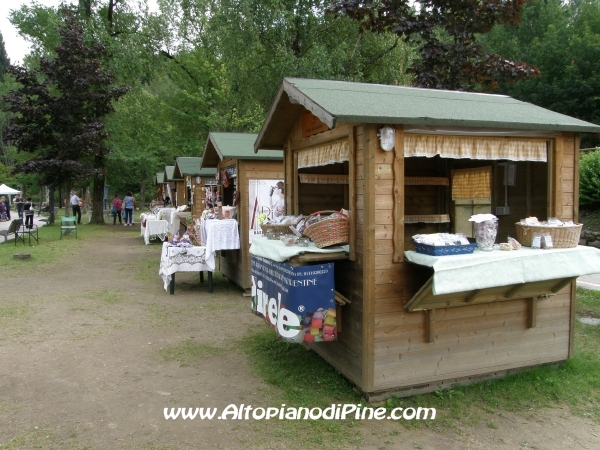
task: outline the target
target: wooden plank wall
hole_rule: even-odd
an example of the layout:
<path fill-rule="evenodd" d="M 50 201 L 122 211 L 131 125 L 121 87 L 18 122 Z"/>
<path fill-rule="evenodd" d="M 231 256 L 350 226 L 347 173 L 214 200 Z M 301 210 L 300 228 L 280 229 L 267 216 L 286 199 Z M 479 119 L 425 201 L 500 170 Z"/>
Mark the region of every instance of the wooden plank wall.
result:
<path fill-rule="evenodd" d="M 405 313 L 404 305 L 424 283 L 430 275 L 429 270 L 406 263 L 393 263 L 391 239 L 393 228 L 390 222 L 393 193 L 390 181 L 392 173 L 378 168 L 383 164 L 392 164 L 393 152 L 386 153 L 375 147 L 375 166 L 372 175 L 375 180 L 375 283 L 374 316 L 374 375 L 372 392 L 400 389 L 431 384 L 433 390 L 436 382 L 448 381 L 471 376 L 483 375 L 505 370 L 564 360 L 569 356 L 569 348 L 572 341 L 571 328 L 572 313 L 571 286 L 567 286 L 555 296 L 538 300 L 537 322 L 534 328 L 527 328 L 528 300 L 517 300 L 436 310 L 435 319 L 434 342 L 426 342 L 425 312 Z M 573 176 L 573 152 L 569 150 L 569 139 L 565 138 L 561 175 L 565 183 Z M 572 210 L 573 199 L 567 194 L 562 203 L 563 218 Z M 411 158 L 407 158 L 405 176 L 416 175 L 409 172 Z M 406 202 L 406 213 L 411 200 L 407 189 Z M 405 238 L 411 239 L 407 229 Z"/>
<path fill-rule="evenodd" d="M 340 124 L 333 130 L 311 137 L 303 139 L 301 133 L 301 124 L 299 120 L 288 135 L 289 142 L 285 153 L 285 188 L 294 187 L 290 194 L 296 192 L 297 198 L 286 197 L 286 202 L 297 203 L 297 211 L 307 214 L 319 209 L 339 209 L 343 200 L 348 198 L 348 195 L 343 196 L 343 187 L 329 185 L 325 186 L 313 185 L 300 186 L 294 177 L 295 171 L 292 163 L 295 159 L 291 147 L 296 148 L 300 145 L 307 149 L 309 142 L 316 141 L 318 146 L 329 135 L 340 140 L 340 132 L 346 128 L 349 133 L 349 139 L 354 139 L 354 158 L 356 217 L 356 261 L 335 261 L 335 289 L 352 302 L 342 307 L 341 322 L 341 331 L 338 336 L 338 341 L 325 344 L 310 344 L 311 348 L 359 387 L 363 386 L 362 362 L 363 344 L 363 260 L 364 188 L 363 163 L 364 153 L 363 148 L 362 127 L 355 127 L 350 124 Z M 288 215 L 293 212 L 292 206 L 285 204 Z M 306 172 L 315 173 L 322 169 L 312 168 Z"/>

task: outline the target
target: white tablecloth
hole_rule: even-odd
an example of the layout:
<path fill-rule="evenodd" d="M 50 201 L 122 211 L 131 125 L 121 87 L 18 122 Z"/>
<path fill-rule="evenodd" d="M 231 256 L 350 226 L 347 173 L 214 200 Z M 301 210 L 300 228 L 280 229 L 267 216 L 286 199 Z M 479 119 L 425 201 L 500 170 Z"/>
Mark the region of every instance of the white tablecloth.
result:
<path fill-rule="evenodd" d="M 181 247 L 173 247 L 165 242 L 162 249 L 160 266 L 158 275 L 162 277 L 164 284 L 164 289 L 167 290 L 173 274 L 177 272 L 195 272 L 208 271 L 213 272 L 215 268 L 215 261 L 214 254 L 209 254 L 205 247 L 201 247 L 197 246 L 185 248 Z"/>
<path fill-rule="evenodd" d="M 409 251 L 405 252 L 406 259 L 413 263 L 434 268 L 432 293 L 436 295 L 500 286 L 505 286 L 522 283 L 574 277 L 596 273 L 600 273 L 600 250 L 592 247 L 579 246 L 574 248 L 554 249 L 542 250 L 525 247 L 517 251 L 507 251 L 495 250 L 491 252 L 476 251 L 472 254 L 443 256 L 432 256 Z"/>
<path fill-rule="evenodd" d="M 233 219 L 225 219 L 221 220 L 215 219 L 203 220 L 204 227 L 206 232 L 205 244 L 208 252 L 213 255 L 216 251 L 223 250 L 232 250 L 240 248 L 240 241 L 237 221 Z"/>
<path fill-rule="evenodd" d="M 163 240 L 164 240 L 168 231 L 168 222 L 165 220 L 160 220 L 146 219 L 144 230 L 144 240 L 146 245 L 148 245 L 150 241 L 151 236 L 156 236 Z"/>
<path fill-rule="evenodd" d="M 143 236 L 145 235 L 145 220 L 150 219 L 154 219 L 158 218 L 154 215 L 150 213 L 141 213 L 140 218 L 141 219 L 140 224 L 140 235 Z"/>
<path fill-rule="evenodd" d="M 188 211 L 184 212 L 179 212 L 174 209 L 170 209 L 168 212 L 165 208 L 166 219 L 169 223 L 169 231 L 173 236 L 180 229 L 180 225 L 181 219 L 187 217 L 191 216 L 191 212 Z"/>

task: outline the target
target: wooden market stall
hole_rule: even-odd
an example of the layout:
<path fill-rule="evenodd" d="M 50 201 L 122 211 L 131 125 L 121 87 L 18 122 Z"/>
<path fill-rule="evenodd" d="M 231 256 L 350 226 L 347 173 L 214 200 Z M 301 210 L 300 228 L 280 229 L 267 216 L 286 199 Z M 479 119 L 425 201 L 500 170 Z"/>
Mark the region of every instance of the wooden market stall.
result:
<path fill-rule="evenodd" d="M 277 214 L 283 213 L 283 194 L 280 199 L 272 192 L 283 179 L 283 154 L 279 151 L 262 151 L 254 152 L 254 144 L 258 134 L 244 133 L 220 133 L 210 132 L 207 140 L 202 162 L 202 168 L 215 168 L 219 173 L 218 191 L 223 206 L 235 206 L 239 228 L 241 249 L 222 252 L 220 260 L 220 270 L 229 279 L 247 291 L 251 286 L 251 273 L 249 249 L 253 236 L 261 236 L 262 232 L 257 220 L 260 214 L 264 213 L 271 218 Z"/>
<path fill-rule="evenodd" d="M 207 167 L 202 168 L 202 158 L 198 157 L 178 157 L 175 164 L 174 175 L 174 179 L 183 179 L 182 192 L 177 196 L 181 199 L 179 205 L 186 205 L 190 208 L 191 214 L 199 217 L 205 208 L 203 201 L 204 197 L 204 193 L 203 188 L 214 185 L 216 169 Z"/>
<path fill-rule="evenodd" d="M 165 184 L 164 179 L 164 171 L 162 172 L 157 172 L 154 178 L 154 183 L 153 183 L 156 187 L 156 198 L 159 200 L 164 201 L 164 198 L 166 194 L 165 192 L 164 185 Z"/>
<path fill-rule="evenodd" d="M 453 273 L 460 286 L 444 294 L 435 294 L 436 267 L 408 262 L 413 234 L 460 230 L 471 237 L 470 215 L 487 211 L 499 216 L 498 243 L 515 234 L 515 223 L 528 216 L 578 221 L 579 133 L 600 133 L 600 127 L 505 96 L 320 80 L 284 79 L 254 146 L 259 149 L 284 150 L 286 214 L 308 214 L 320 210 L 350 210 L 349 259 L 335 262 L 335 289 L 351 302 L 344 305 L 338 341 L 309 345 L 363 391 L 371 399 L 422 392 L 501 375 L 514 369 L 567 360 L 573 353 L 575 279 L 582 271 L 561 271 L 566 264 L 556 263 L 552 269 L 537 261 L 542 270 L 535 282 L 524 281 L 527 275 L 519 264 L 512 263 L 515 279 L 480 285 L 470 279 L 470 268 Z M 382 150 L 379 135 L 386 124 L 392 129 L 392 149 Z M 585 258 L 582 246 L 570 250 L 576 258 Z M 598 254 L 593 253 L 590 265 L 598 264 Z M 529 252 L 510 252 L 527 258 Z"/>
<path fill-rule="evenodd" d="M 176 182 L 181 181 L 174 178 L 174 174 L 175 166 L 165 166 L 164 173 L 165 192 L 171 199 L 172 204 L 174 207 L 178 206 L 178 194 L 177 196 L 178 183 Z"/>

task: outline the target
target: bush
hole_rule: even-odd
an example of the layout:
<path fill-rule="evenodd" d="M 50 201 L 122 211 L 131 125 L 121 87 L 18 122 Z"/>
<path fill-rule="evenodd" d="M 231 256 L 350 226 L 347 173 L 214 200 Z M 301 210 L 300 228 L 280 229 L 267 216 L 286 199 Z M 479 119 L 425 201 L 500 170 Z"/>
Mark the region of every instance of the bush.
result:
<path fill-rule="evenodd" d="M 594 151 L 582 154 L 580 161 L 580 204 L 583 206 L 600 206 L 600 149 Z"/>

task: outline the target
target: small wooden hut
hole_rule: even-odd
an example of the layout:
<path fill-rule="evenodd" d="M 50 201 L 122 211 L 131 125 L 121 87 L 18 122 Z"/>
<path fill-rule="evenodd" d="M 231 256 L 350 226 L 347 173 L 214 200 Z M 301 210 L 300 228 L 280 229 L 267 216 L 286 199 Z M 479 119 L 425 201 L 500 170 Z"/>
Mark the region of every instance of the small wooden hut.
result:
<path fill-rule="evenodd" d="M 157 172 L 154 178 L 154 183 L 153 183 L 156 187 L 156 198 L 159 200 L 163 201 L 164 199 L 165 194 L 164 183 L 164 171 L 162 172 Z"/>
<path fill-rule="evenodd" d="M 283 181 L 283 156 L 281 151 L 254 151 L 254 144 L 258 134 L 244 133 L 219 133 L 211 132 L 208 137 L 203 155 L 202 168 L 216 168 L 220 175 L 218 188 L 224 206 L 233 206 L 235 194 L 237 219 L 239 223 L 240 243 L 240 250 L 235 250 L 222 252 L 220 263 L 221 272 L 229 279 L 247 291 L 251 287 L 251 269 L 249 249 L 253 236 L 263 235 L 257 220 L 259 215 L 263 213 L 272 218 L 278 206 L 273 203 L 272 187 Z M 226 187 L 224 181 L 225 172 L 229 181 Z"/>
<path fill-rule="evenodd" d="M 183 179 L 182 199 L 180 205 L 188 205 L 192 214 L 199 217 L 205 208 L 203 201 L 204 196 L 203 188 L 211 184 L 215 177 L 216 170 L 213 168 L 202 168 L 202 157 L 177 157 L 174 172 L 174 179 Z"/>
<path fill-rule="evenodd" d="M 578 221 L 578 174 L 580 133 L 600 133 L 600 127 L 505 96 L 322 80 L 284 79 L 254 146 L 258 149 L 284 150 L 286 213 L 307 214 L 320 210 L 350 209 L 349 260 L 335 262 L 335 289 L 352 302 L 343 307 L 342 326 L 337 341 L 309 345 L 357 386 L 371 399 L 418 393 L 502 375 L 514 369 L 567 360 L 573 352 L 575 276 L 548 271 L 550 279 L 537 283 L 515 282 L 478 290 L 472 281 L 466 281 L 458 292 L 434 296 L 431 285 L 432 269 L 405 261 L 405 251 L 412 249 L 411 238 L 414 234 L 442 231 L 472 231 L 467 219 L 476 212 L 492 212 L 499 217 L 498 243 L 514 235 L 516 222 L 528 216 Z M 469 175 L 491 177 L 488 192 L 453 196 L 453 189 L 473 189 Z M 394 131 L 391 151 L 382 150 L 379 136 L 387 125 Z"/>
<path fill-rule="evenodd" d="M 176 180 L 174 177 L 175 166 L 165 166 L 164 172 L 165 192 L 171 198 L 171 202 L 174 207 L 179 206 L 178 201 L 178 197 L 177 193 L 178 187 L 178 182 L 183 180 Z M 181 187 L 178 188 L 181 189 Z"/>

